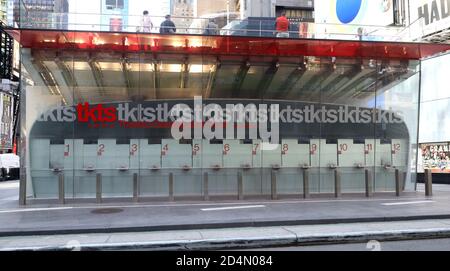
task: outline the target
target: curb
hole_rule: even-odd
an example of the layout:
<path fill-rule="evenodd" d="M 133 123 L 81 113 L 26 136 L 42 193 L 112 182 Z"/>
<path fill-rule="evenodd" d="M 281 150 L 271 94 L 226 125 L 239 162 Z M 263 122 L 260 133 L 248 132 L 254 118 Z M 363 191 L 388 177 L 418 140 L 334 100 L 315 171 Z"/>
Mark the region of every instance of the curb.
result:
<path fill-rule="evenodd" d="M 32 247 L 5 249 L 0 249 L 0 251 L 78 251 L 138 250 L 159 251 L 195 251 L 208 250 L 243 249 L 271 248 L 276 247 L 301 246 L 322 245 L 354 243 L 397 241 L 427 239 L 450 238 L 450 228 L 437 228 L 429 230 L 408 230 L 386 231 L 373 231 L 349 233 L 317 234 L 317 235 L 275 238 L 268 237 L 254 238 L 216 239 L 194 240 L 195 241 L 187 240 L 164 242 L 115 243 L 109 244 L 105 243 L 101 244 L 93 244 L 64 246 L 44 247 Z"/>
<path fill-rule="evenodd" d="M 450 219 L 450 214 L 444 214 L 442 215 L 402 216 L 384 217 L 349 218 L 329 219 L 305 220 L 268 221 L 247 221 L 239 222 L 217 223 L 195 224 L 160 225 L 152 226 L 125 227 L 99 228 L 87 228 L 54 230 L 52 229 L 40 230 L 8 231 L 0 232 L 0 237 L 40 236 L 45 235 L 49 236 L 56 235 L 79 234 L 112 233 L 124 233 L 141 232 L 164 231 L 191 230 L 219 229 L 230 228 L 273 227 L 291 226 L 314 225 L 343 224 L 382 222 L 397 222 L 406 221 L 429 220 L 435 220 Z"/>

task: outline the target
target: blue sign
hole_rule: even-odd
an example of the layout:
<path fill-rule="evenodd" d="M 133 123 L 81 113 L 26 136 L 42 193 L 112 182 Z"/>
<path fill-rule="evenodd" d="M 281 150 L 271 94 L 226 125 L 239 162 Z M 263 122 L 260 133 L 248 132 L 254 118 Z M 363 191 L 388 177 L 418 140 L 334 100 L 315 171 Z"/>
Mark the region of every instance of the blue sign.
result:
<path fill-rule="evenodd" d="M 342 23 L 346 24 L 351 22 L 356 18 L 360 11 L 362 4 L 362 0 L 337 0 L 336 3 L 336 13 L 338 18 Z"/>

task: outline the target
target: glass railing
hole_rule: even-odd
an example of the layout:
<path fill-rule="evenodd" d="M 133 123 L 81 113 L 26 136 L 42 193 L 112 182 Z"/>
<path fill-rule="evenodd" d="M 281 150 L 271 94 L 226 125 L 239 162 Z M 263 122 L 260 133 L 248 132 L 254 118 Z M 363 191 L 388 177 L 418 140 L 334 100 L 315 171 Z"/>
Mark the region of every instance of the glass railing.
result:
<path fill-rule="evenodd" d="M 308 22 L 291 22 L 289 31 L 279 33 L 275 29 L 275 18 L 252 18 L 239 20 L 237 14 L 233 13 L 233 17 L 222 14 L 207 18 L 181 17 L 171 16 L 172 26 L 164 26 L 165 17 L 152 16 L 144 23 L 143 16 L 135 15 L 107 14 L 81 13 L 51 13 L 39 11 L 26 11 L 20 17 L 20 21 L 13 24 L 17 27 L 23 29 L 43 29 L 77 31 L 93 31 L 143 33 L 186 34 L 200 35 L 235 36 L 269 37 L 315 39 L 352 40 L 373 41 L 388 41 L 411 42 L 420 39 L 422 21 L 418 20 L 409 26 L 388 26 L 341 24 L 328 24 Z"/>

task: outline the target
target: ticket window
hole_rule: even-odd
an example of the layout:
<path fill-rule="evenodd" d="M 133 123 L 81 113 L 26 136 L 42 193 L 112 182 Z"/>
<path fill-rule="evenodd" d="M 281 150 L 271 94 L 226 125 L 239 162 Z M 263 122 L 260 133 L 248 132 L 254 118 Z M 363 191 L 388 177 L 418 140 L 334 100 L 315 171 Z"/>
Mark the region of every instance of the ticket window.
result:
<path fill-rule="evenodd" d="M 310 141 L 310 163 L 311 167 L 321 167 L 320 161 L 320 157 L 321 141 L 318 139 L 313 139 L 311 140 Z"/>
<path fill-rule="evenodd" d="M 354 139 L 339 139 L 337 144 L 338 162 L 339 167 L 363 167 L 365 163 L 365 157 L 364 144 L 354 144 Z"/>
<path fill-rule="evenodd" d="M 290 140 L 282 140 L 281 148 L 282 166 L 284 168 L 310 167 L 310 145 L 306 144 L 299 144 L 297 139 Z"/>
<path fill-rule="evenodd" d="M 241 140 L 223 140 L 223 162 L 225 168 L 234 168 L 253 167 L 253 144 L 244 144 L 244 142 L 241 143 Z"/>
<path fill-rule="evenodd" d="M 129 153 L 129 169 L 134 170 L 138 170 L 140 166 L 140 158 L 141 154 L 140 149 L 140 140 L 136 139 L 131 139 L 130 141 L 128 153 Z"/>
<path fill-rule="evenodd" d="M 46 170 L 50 169 L 50 140 L 48 139 L 32 139 L 30 143 L 31 152 L 30 156 L 31 164 L 31 170 Z"/>
<path fill-rule="evenodd" d="M 327 141 L 321 138 L 320 143 L 320 167 L 326 168 L 335 167 L 338 165 L 337 156 L 337 151 L 338 145 L 336 144 L 327 144 Z"/>
<path fill-rule="evenodd" d="M 120 161 L 120 159 L 117 159 L 116 155 L 118 155 L 117 147 L 116 143 L 116 139 L 100 139 L 99 141 L 98 139 L 97 159 L 98 159 L 97 163 L 98 169 L 114 169 L 118 168 L 116 163 Z"/>
<path fill-rule="evenodd" d="M 141 139 L 140 141 L 139 139 L 140 163 L 140 169 L 160 169 L 161 167 L 161 153 L 162 145 L 160 144 L 149 144 L 149 141 L 146 139 Z"/>
<path fill-rule="evenodd" d="M 100 147 L 98 143 L 94 143 L 88 144 L 90 143 L 83 142 L 83 153 L 82 151 L 83 164 L 82 168 L 85 170 L 93 170 L 97 169 L 98 165 L 97 164 L 97 159 L 99 148 Z"/>
<path fill-rule="evenodd" d="M 252 164 L 254 168 L 262 168 L 263 166 L 263 153 L 262 151 L 264 147 L 261 140 L 253 140 L 252 143 L 251 154 L 252 152 Z"/>
<path fill-rule="evenodd" d="M 64 167 L 64 144 L 50 144 L 50 161 L 49 168 L 52 170 L 62 170 Z"/>
<path fill-rule="evenodd" d="M 130 141 L 125 141 L 123 142 L 116 142 L 116 143 L 115 147 L 113 144 L 114 150 L 113 148 L 114 157 L 113 162 L 114 160 L 113 168 L 115 169 L 126 170 L 130 169 Z"/>
<path fill-rule="evenodd" d="M 276 144 L 262 143 L 261 147 L 262 157 L 262 166 L 265 168 L 281 168 L 282 161 L 281 156 L 281 149 L 282 149 L 280 144 Z"/>
<path fill-rule="evenodd" d="M 391 143 L 383 142 L 379 139 L 378 138 L 375 142 L 375 162 L 377 167 L 388 167 L 392 166 L 392 150 Z"/>
<path fill-rule="evenodd" d="M 74 164 L 75 162 L 75 140 L 71 139 L 67 139 L 64 141 L 63 154 L 63 168 L 66 170 L 70 170 L 76 168 Z M 83 152 L 79 152 L 80 155 Z M 80 142 L 80 140 L 77 141 Z M 82 144 L 82 139 L 81 142 Z"/>
<path fill-rule="evenodd" d="M 192 144 L 180 144 L 180 142 L 176 140 L 168 139 L 163 139 L 162 142 L 161 154 L 162 158 L 162 168 L 192 168 Z"/>
<path fill-rule="evenodd" d="M 195 168 L 214 169 L 223 168 L 223 141 L 213 142 L 208 141 L 210 140 L 194 140 L 192 147 L 193 167 Z"/>
<path fill-rule="evenodd" d="M 401 139 L 393 139 L 392 142 L 392 166 L 395 167 L 406 167 L 408 164 L 408 159 L 407 161 L 409 147 L 407 143 L 407 140 Z"/>
<path fill-rule="evenodd" d="M 375 165 L 375 145 L 376 147 L 375 140 L 373 139 L 366 139 L 365 142 L 364 150 L 364 154 L 365 166 L 368 167 L 374 167 Z"/>

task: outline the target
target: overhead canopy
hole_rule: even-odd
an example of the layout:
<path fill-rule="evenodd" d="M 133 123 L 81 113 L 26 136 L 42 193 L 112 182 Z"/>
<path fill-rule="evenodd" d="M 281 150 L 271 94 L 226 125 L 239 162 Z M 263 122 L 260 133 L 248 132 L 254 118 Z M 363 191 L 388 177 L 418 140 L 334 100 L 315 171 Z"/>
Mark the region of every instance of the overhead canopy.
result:
<path fill-rule="evenodd" d="M 134 33 L 98 32 L 21 29 L 11 29 L 7 31 L 12 35 L 26 48 L 48 48 L 98 50 L 131 51 L 136 52 L 140 51 L 172 53 L 180 53 L 212 55 L 241 55 L 284 56 L 313 56 L 322 57 L 326 56 L 345 57 L 381 58 L 414 59 L 421 59 L 450 50 L 450 44 L 409 43 L 387 42 L 328 40 L 306 39 L 284 39 L 259 37 L 225 36 L 179 35 L 169 35 Z"/>

